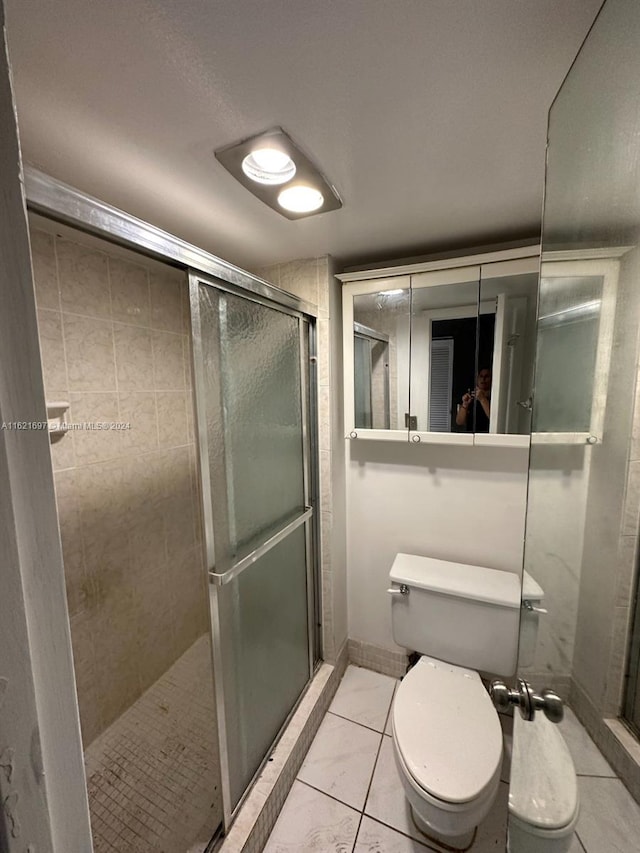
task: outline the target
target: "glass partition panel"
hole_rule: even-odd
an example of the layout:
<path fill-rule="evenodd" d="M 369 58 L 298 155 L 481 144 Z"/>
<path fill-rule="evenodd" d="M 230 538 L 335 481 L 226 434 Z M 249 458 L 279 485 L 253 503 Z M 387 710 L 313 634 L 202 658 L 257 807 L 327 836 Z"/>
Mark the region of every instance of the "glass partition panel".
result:
<path fill-rule="evenodd" d="M 410 288 L 382 290 L 353 296 L 354 342 L 354 394 L 356 427 L 391 430 L 406 429 L 408 425 L 409 411 L 410 307 Z"/>
<path fill-rule="evenodd" d="M 591 762 L 621 776 L 634 791 L 633 753 L 639 750 L 631 732 L 636 701 L 630 688 L 640 669 L 640 626 L 632 627 L 637 581 L 640 475 L 640 452 L 637 439 L 640 416 L 640 387 L 638 381 L 640 309 L 640 161 L 638 80 L 640 76 L 640 9 L 636 0 L 606 0 L 555 100 L 549 116 L 540 298 L 524 560 L 523 606 L 517 675 L 525 681 L 523 699 L 534 693 L 537 710 L 525 720 L 517 716 L 511 772 L 509 843 L 510 853 L 525 853 L 535 841 L 574 848 L 586 839 L 586 848 L 636 850 L 638 809 L 630 796 L 614 807 L 603 779 L 570 776 L 586 773 L 584 744 L 589 744 Z M 565 719 L 552 728 L 544 716 L 547 690 L 556 691 L 565 703 Z M 560 828 L 545 842 L 539 827 L 553 823 Z M 622 781 L 609 778 L 606 782 L 624 792 Z M 565 754 L 563 772 L 558 774 L 556 758 Z M 534 777 L 545 780 L 545 791 L 535 787 Z M 540 764 L 543 742 L 552 747 Z M 563 805 L 553 816 L 546 804 Z M 578 808 L 577 840 L 572 837 Z M 563 737 L 575 762 L 572 768 Z"/>

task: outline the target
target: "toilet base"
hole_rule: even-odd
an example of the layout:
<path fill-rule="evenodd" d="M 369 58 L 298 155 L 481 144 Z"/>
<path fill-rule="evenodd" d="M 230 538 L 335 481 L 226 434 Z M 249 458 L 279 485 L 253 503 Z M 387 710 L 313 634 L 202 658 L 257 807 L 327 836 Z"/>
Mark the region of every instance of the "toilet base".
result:
<path fill-rule="evenodd" d="M 443 836 L 436 833 L 417 813 L 411 804 L 410 805 L 412 819 L 417 829 L 429 840 L 436 842 L 446 850 L 455 851 L 455 853 L 464 853 L 470 849 L 475 839 L 477 832 L 477 827 L 470 831 L 459 836 Z"/>

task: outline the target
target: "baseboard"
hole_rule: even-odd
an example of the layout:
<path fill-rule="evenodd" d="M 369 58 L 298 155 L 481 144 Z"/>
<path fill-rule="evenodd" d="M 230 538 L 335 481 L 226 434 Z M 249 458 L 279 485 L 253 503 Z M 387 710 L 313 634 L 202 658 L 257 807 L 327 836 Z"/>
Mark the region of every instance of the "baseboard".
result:
<path fill-rule="evenodd" d="M 407 661 L 407 653 L 391 650 L 358 640 L 348 639 L 348 646 L 349 662 L 395 678 L 401 677 L 406 673 Z"/>

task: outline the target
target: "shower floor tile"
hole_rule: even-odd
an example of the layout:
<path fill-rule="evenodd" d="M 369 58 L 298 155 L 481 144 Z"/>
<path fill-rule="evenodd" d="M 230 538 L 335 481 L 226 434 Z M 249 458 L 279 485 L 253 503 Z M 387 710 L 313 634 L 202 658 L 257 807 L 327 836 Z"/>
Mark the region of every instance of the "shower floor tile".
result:
<path fill-rule="evenodd" d="M 95 853 L 196 853 L 204 849 L 217 828 L 222 813 L 209 640 L 204 635 L 174 663 L 171 668 L 85 750 L 85 764 Z"/>

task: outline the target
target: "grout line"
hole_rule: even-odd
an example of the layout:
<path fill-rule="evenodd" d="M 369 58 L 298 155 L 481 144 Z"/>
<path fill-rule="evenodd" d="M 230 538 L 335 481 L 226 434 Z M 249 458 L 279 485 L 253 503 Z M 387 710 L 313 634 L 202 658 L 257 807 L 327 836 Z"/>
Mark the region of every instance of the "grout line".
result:
<path fill-rule="evenodd" d="M 435 851 L 435 853 L 443 853 L 442 848 L 435 848 L 431 846 L 425 841 L 419 840 L 396 828 L 373 816 L 368 814 L 366 815 L 363 814 L 363 818 L 365 816 L 376 823 L 387 828 L 419 845 L 428 850 Z"/>
<path fill-rule="evenodd" d="M 582 842 L 581 838 L 578 834 L 577 829 L 574 829 L 574 834 L 580 846 L 583 853 L 587 853 L 586 848 Z"/>
<path fill-rule="evenodd" d="M 381 749 L 384 739 L 384 735 L 381 735 L 377 751 L 365 797 L 356 835 L 352 849 L 352 853 L 355 849 L 355 847 L 365 811 L 375 773 L 379 759 Z"/>
<path fill-rule="evenodd" d="M 327 710 L 326 714 L 330 714 L 344 720 L 352 723 L 366 729 L 379 735 L 384 734 L 384 731 L 379 730 L 346 716 L 336 713 L 335 711 Z M 385 721 L 386 723 L 386 716 Z"/>
<path fill-rule="evenodd" d="M 325 796 L 359 814 L 362 815 L 362 811 L 352 805 L 345 802 L 333 795 L 298 777 L 296 777 L 294 781 L 298 782 Z"/>

